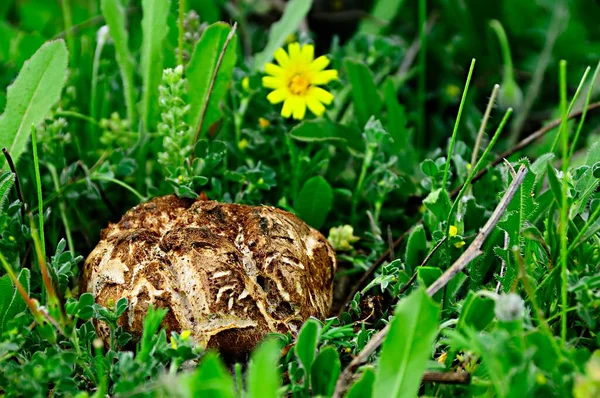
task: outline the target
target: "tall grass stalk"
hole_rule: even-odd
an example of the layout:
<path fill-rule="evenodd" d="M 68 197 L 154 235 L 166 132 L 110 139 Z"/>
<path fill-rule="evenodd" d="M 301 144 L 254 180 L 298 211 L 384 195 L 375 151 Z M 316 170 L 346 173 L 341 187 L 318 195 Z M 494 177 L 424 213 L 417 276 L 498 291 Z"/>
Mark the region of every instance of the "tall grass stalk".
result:
<path fill-rule="evenodd" d="M 444 171 L 442 186 L 445 190 L 448 178 L 450 164 L 456 140 L 458 129 L 460 123 L 464 105 L 468 91 L 470 83 L 476 60 L 472 59 L 467 79 L 462 95 L 461 101 L 460 103 L 456 121 L 454 127 L 449 148 Z"/>

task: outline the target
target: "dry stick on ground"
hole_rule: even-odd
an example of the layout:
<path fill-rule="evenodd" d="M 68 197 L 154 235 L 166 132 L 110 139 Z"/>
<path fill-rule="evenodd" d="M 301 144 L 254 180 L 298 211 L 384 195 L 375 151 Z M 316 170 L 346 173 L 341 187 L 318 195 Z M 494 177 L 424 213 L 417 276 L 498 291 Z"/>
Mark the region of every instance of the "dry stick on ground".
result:
<path fill-rule="evenodd" d="M 424 267 L 430 260 L 433 256 L 446 240 L 448 238 L 444 236 L 426 257 L 423 261 L 419 266 L 420 267 Z M 417 270 L 415 270 L 412 276 L 402 288 L 396 297 L 397 298 L 407 291 L 408 289 L 416 279 L 417 277 Z"/>
<path fill-rule="evenodd" d="M 11 171 L 14 175 L 15 179 L 15 187 L 17 192 L 18 198 L 22 204 L 21 211 L 22 221 L 25 222 L 26 208 L 26 202 L 25 202 L 20 181 L 15 165 L 11 156 L 7 148 L 2 148 L 2 151 L 5 157 Z"/>
<path fill-rule="evenodd" d="M 527 172 L 527 169 L 523 164 L 491 216 L 470 245 L 463 253 L 433 284 L 428 287 L 427 292 L 429 296 L 433 296 L 446 285 L 454 276 L 460 272 L 474 259 L 482 254 L 481 247 L 494 228 L 501 218 L 518 189 L 522 183 Z M 389 330 L 389 323 L 380 331 L 374 335 L 363 349 L 350 363 L 344 370 L 340 376 L 336 385 L 334 397 L 340 398 L 348 388 L 355 370 L 371 356 L 382 344 Z"/>
<path fill-rule="evenodd" d="M 471 379 L 471 374 L 467 372 L 425 372 L 422 378 L 422 382 L 435 382 L 447 384 L 469 384 Z"/>

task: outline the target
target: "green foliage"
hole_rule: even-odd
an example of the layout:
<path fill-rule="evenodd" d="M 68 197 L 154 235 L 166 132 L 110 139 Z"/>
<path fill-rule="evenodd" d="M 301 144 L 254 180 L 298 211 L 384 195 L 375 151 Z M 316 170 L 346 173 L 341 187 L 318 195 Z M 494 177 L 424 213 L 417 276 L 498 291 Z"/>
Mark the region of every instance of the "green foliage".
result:
<path fill-rule="evenodd" d="M 224 23 L 215 23 L 205 30 L 200 40 L 196 45 L 187 70 L 189 99 L 188 99 L 190 107 L 189 116 L 190 125 L 194 127 L 197 135 L 202 134 L 220 117 L 219 105 L 225 94 L 231 78 L 231 74 L 236 60 L 236 51 L 237 39 L 235 35 L 235 29 Z"/>
<path fill-rule="evenodd" d="M 140 111 L 143 128 L 147 131 L 152 131 L 158 116 L 158 89 L 161 79 L 164 59 L 163 52 L 164 44 L 169 28 L 167 22 L 171 0 L 142 0 L 142 6 L 143 18 L 141 23 L 143 34 L 143 38 L 141 49 L 140 69 L 143 83 L 142 88 Z M 126 57 L 126 53 L 122 53 L 119 57 Z M 122 64 L 120 69 L 124 70 Z M 124 45 L 122 41 L 119 45 Z M 126 62 L 125 58 L 121 62 Z"/>
<path fill-rule="evenodd" d="M 31 126 L 41 123 L 53 106 L 58 102 L 65 80 L 67 71 L 68 53 L 64 42 L 60 40 L 45 44 L 25 63 L 18 77 L 7 89 L 7 103 L 4 112 L 0 118 L 0 148 L 7 148 L 14 161 L 17 162 L 24 150 L 31 131 Z M 0 165 L 5 165 L 5 159 L 0 159 Z"/>
<path fill-rule="evenodd" d="M 272 60 L 274 52 L 284 44 L 288 36 L 295 33 L 303 20 L 306 16 L 311 8 L 312 4 L 312 0 L 292 0 L 287 3 L 283 14 L 280 20 L 273 24 L 270 29 L 267 43 L 263 50 L 255 55 L 252 64 L 252 69 L 257 70 L 262 70 L 265 64 Z"/>
<path fill-rule="evenodd" d="M 331 210 L 333 205 L 333 191 L 327 180 L 320 176 L 315 176 L 305 182 L 302 187 L 298 195 L 294 201 L 294 207 L 298 214 L 303 220 L 316 229 L 320 229 L 323 225 L 327 216 Z"/>
<path fill-rule="evenodd" d="M 136 89 L 134 85 L 134 60 L 128 46 L 129 40 L 128 33 L 126 29 L 126 12 L 119 0 L 101 0 L 101 6 L 102 12 L 109 28 L 109 33 L 114 43 L 116 59 L 119 66 L 121 76 L 123 83 L 125 102 L 127 109 L 127 119 L 131 125 L 135 125 L 136 119 Z M 148 89 L 152 88 L 148 85 Z"/>
<path fill-rule="evenodd" d="M 598 139 L 598 86 L 588 72 L 600 56 L 597 22 L 600 10 L 583 2 L 373 0 L 369 2 L 146 0 L 136 3 L 112 0 L 50 2 L 46 0 L 4 1 L 0 6 L 0 146 L 7 146 L 16 162 L 16 172 L 0 172 L 0 396 L 80 396 L 192 397 L 597 396 L 600 320 L 600 140 Z M 125 296 L 103 306 L 81 287 L 83 255 L 92 251 L 107 224 L 150 197 L 170 194 L 192 199 L 277 207 L 295 214 L 325 235 L 336 251 L 337 269 L 333 279 L 334 305 L 329 319 L 308 318 L 312 313 L 300 305 L 291 305 L 292 314 L 269 326 L 272 336 L 241 357 L 223 356 L 198 343 L 197 330 L 165 330 L 166 309 L 149 306 L 141 333 L 129 333 L 129 300 Z M 321 117 L 308 113 L 302 122 L 281 117 L 282 104 L 272 104 L 262 83 L 264 65 L 291 42 L 314 45 L 315 57 L 325 55 L 339 78 L 321 87 L 334 96 Z M 479 236 L 521 164 L 529 169 L 497 223 L 481 243 Z M 42 274 L 35 254 L 32 225 L 43 232 L 47 275 Z M 490 118 L 481 118 L 495 82 L 502 82 L 497 103 L 490 107 Z M 432 377 L 470 377 L 468 384 L 429 382 Z M 471 261 L 451 279 L 444 272 L 468 256 Z M 431 298 L 422 289 L 442 280 L 445 286 Z M 293 65 L 281 78 L 295 78 L 307 65 Z M 560 137 L 563 150 L 560 160 L 552 150 Z M 260 312 L 279 313 L 270 300 Z M 502 116 L 494 105 L 515 107 Z M 47 281 L 51 281 L 56 297 L 50 297 Z M 27 144 L 34 125 L 35 145 Z M 571 120 L 552 120 L 572 112 Z M 468 70 L 465 60 L 478 59 Z"/>
<path fill-rule="evenodd" d="M 272 339 L 264 342 L 253 352 L 247 375 L 248 396 L 251 398 L 274 398 L 279 397 L 279 389 L 281 385 L 281 378 L 278 367 L 280 347 L 278 340 Z"/>
<path fill-rule="evenodd" d="M 394 318 L 390 324 L 390 329 L 383 345 L 374 385 L 373 396 L 414 397 L 418 391 L 421 377 L 426 368 L 427 361 L 431 353 L 432 345 L 438 332 L 439 307 L 433 302 L 423 289 L 419 289 L 403 300 L 398 304 L 394 312 Z"/>

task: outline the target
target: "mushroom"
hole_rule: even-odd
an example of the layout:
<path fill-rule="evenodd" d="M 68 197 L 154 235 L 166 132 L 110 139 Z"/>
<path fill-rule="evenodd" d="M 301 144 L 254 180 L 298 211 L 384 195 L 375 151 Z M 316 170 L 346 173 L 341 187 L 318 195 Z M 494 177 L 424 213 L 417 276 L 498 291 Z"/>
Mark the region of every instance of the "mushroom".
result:
<path fill-rule="evenodd" d="M 129 308 L 119 322 L 125 331 L 139 337 L 142 332 L 144 317 L 150 305 L 170 309 L 162 323 L 167 332 L 189 330 L 195 342 L 204 347 L 217 349 L 226 356 L 238 357 L 248 353 L 266 333 L 273 332 L 297 334 L 303 322 L 309 317 L 326 318 L 331 305 L 333 278 L 337 264 L 334 250 L 323 236 L 291 213 L 273 207 L 225 204 L 214 201 L 185 199 L 164 195 L 137 206 L 128 211 L 119 222 L 102 231 L 101 240 L 85 262 L 82 277 L 82 290 L 91 292 L 98 303 L 105 306 L 123 297 L 129 299 Z M 96 328 L 101 338 L 108 339 L 108 329 L 98 322 Z"/>

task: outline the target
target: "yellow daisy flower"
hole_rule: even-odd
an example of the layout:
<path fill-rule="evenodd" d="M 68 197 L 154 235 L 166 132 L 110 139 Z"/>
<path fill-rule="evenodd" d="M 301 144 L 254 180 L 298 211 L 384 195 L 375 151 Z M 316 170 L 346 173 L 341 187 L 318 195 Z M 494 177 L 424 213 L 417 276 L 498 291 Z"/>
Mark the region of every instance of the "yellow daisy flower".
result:
<path fill-rule="evenodd" d="M 325 105 L 331 104 L 334 98 L 332 94 L 318 86 L 326 84 L 338 78 L 338 70 L 325 70 L 330 61 L 325 55 L 314 59 L 314 46 L 309 44 L 291 43 L 288 47 L 288 53 L 282 47 L 275 52 L 274 57 L 278 64 L 269 63 L 265 64 L 265 72 L 269 75 L 262 78 L 263 87 L 275 90 L 266 97 L 271 104 L 283 103 L 281 115 L 287 118 L 291 116 L 297 120 L 302 120 L 305 116 L 307 107 L 317 117 L 322 115 L 325 111 Z"/>

